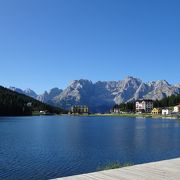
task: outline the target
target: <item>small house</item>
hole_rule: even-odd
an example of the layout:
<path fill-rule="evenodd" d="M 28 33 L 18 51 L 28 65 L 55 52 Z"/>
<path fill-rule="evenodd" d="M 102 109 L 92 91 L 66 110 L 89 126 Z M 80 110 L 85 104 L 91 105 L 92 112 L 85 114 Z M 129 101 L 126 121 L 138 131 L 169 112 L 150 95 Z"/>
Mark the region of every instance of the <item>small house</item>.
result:
<path fill-rule="evenodd" d="M 154 109 L 150 112 L 153 114 L 161 114 L 162 110 L 161 108 L 152 108 Z"/>
<path fill-rule="evenodd" d="M 173 112 L 176 113 L 180 112 L 180 104 L 179 104 L 175 106 L 174 105 L 174 109 Z"/>
<path fill-rule="evenodd" d="M 171 113 L 170 109 L 165 108 L 167 109 L 162 109 L 162 115 L 170 115 Z"/>

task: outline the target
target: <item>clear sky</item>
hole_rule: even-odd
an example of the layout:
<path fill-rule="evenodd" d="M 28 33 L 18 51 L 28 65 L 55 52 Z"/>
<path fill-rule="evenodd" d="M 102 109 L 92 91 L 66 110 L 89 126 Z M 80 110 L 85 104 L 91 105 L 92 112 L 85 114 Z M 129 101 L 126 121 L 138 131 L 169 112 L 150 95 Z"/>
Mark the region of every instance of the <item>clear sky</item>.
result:
<path fill-rule="evenodd" d="M 88 79 L 93 81 L 104 80 L 120 80 L 129 75 L 139 78 L 146 82 L 152 80 L 165 79 L 171 83 L 180 83 L 180 0 L 0 0 L 0 85 L 7 86 L 14 86 L 22 88 L 31 88 L 39 93 L 54 87 L 65 88 L 71 80 L 78 79 Z"/>

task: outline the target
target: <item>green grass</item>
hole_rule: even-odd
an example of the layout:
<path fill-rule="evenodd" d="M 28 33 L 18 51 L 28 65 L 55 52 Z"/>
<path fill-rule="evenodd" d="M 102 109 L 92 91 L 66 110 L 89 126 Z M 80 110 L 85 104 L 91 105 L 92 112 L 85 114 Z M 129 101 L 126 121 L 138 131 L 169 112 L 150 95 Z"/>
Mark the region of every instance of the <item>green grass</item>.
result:
<path fill-rule="evenodd" d="M 87 116 L 102 116 L 117 117 L 132 117 L 147 118 L 162 118 L 166 117 L 166 118 L 170 117 L 168 118 L 174 118 L 174 117 L 177 119 L 178 119 L 180 118 L 176 118 L 175 116 L 169 115 L 165 116 L 160 114 L 155 115 L 148 113 L 150 114 L 130 114 L 126 113 L 122 114 L 112 114 L 108 113 L 110 114 L 91 114 Z"/>
<path fill-rule="evenodd" d="M 38 111 L 33 111 L 32 114 L 32 116 L 39 116 L 40 114 L 40 112 Z"/>
<path fill-rule="evenodd" d="M 115 169 L 125 167 L 135 165 L 132 163 L 127 163 L 121 164 L 117 162 L 113 162 L 115 163 L 110 163 L 104 166 L 101 166 L 97 167 L 97 171 L 101 171 L 106 170 Z"/>
<path fill-rule="evenodd" d="M 138 115 L 134 114 L 112 114 L 108 113 L 110 114 L 91 114 L 88 116 L 108 116 L 117 117 L 115 116 L 120 117 L 118 116 L 123 117 L 135 117 Z"/>

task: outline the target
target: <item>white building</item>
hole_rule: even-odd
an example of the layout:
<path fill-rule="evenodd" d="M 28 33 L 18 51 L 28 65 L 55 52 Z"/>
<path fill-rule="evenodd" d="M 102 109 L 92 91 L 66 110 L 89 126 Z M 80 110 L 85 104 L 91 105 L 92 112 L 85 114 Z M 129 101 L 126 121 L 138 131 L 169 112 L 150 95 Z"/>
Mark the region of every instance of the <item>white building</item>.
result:
<path fill-rule="evenodd" d="M 174 110 L 172 111 L 176 113 L 180 112 L 180 104 L 175 106 L 174 105 Z"/>
<path fill-rule="evenodd" d="M 153 108 L 153 101 L 149 99 L 144 99 L 140 100 L 137 100 L 136 103 L 136 112 L 141 113 L 151 113 L 151 112 Z"/>
<path fill-rule="evenodd" d="M 162 115 L 170 115 L 171 113 L 172 112 L 168 109 L 162 109 Z"/>

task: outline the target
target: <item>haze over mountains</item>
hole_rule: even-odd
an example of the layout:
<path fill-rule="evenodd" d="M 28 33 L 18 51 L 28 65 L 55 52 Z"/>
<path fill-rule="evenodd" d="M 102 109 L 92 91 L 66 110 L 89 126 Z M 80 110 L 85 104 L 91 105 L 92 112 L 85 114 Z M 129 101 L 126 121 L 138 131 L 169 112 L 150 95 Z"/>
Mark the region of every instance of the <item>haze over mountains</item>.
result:
<path fill-rule="evenodd" d="M 75 80 L 70 83 L 67 88 L 63 90 L 58 88 L 52 88 L 49 92 L 45 91 L 44 93 L 40 95 L 36 94 L 33 90 L 29 89 L 23 90 L 13 87 L 8 88 L 10 89 L 29 96 L 46 103 L 68 109 L 73 105 L 88 105 L 92 112 L 103 112 L 107 111 L 115 104 L 119 104 L 123 102 L 127 102 L 135 100 L 140 98 L 157 99 L 159 100 L 165 97 L 169 96 L 173 94 L 180 94 L 180 84 L 173 85 L 169 84 L 166 80 L 162 80 L 154 81 L 146 83 L 142 82 L 140 79 L 129 76 L 123 80 L 117 81 L 99 81 L 93 84 L 92 81 L 82 79 L 80 80 Z"/>

